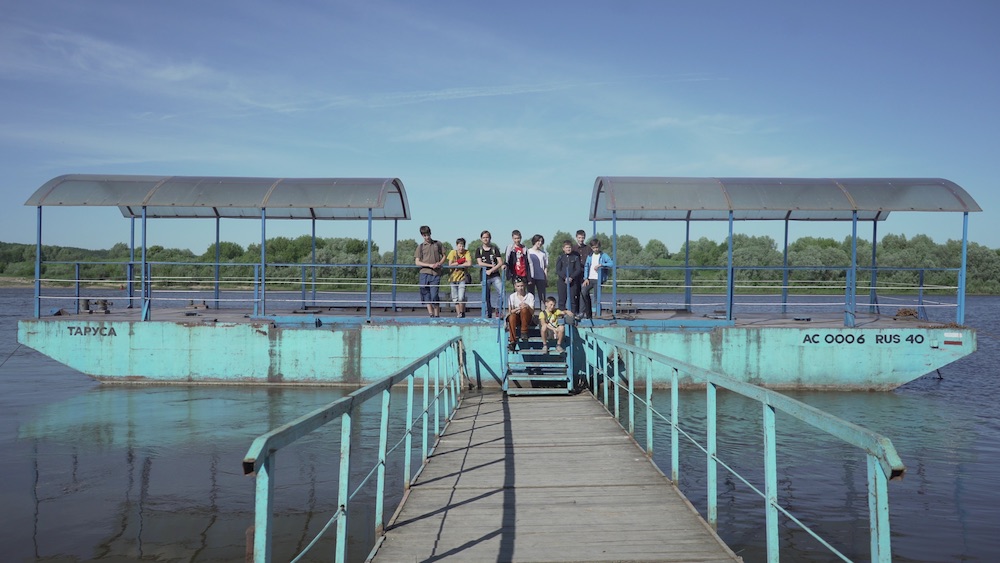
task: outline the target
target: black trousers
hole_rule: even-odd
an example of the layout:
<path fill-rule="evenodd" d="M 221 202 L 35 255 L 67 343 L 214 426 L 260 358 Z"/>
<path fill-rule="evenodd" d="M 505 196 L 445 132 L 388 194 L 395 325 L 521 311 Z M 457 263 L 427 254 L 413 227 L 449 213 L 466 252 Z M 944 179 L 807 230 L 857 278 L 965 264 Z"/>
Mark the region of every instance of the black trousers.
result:
<path fill-rule="evenodd" d="M 566 300 L 568 295 L 570 299 L 570 304 L 568 308 L 575 315 L 579 315 L 580 295 L 581 288 L 579 282 L 575 281 L 568 285 L 560 278 L 557 282 L 557 289 L 558 297 L 557 308 L 567 310 Z"/>

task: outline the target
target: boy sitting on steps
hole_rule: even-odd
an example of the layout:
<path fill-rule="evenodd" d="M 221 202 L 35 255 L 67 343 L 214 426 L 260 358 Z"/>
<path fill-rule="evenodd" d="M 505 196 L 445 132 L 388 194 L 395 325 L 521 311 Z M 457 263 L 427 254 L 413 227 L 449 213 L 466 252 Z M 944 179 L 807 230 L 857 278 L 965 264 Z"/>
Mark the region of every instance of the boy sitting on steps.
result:
<path fill-rule="evenodd" d="M 565 325 L 559 324 L 559 319 L 565 316 L 572 317 L 572 313 L 568 314 L 556 307 L 556 299 L 550 295 L 545 301 L 545 309 L 539 313 L 539 320 L 541 335 L 543 346 L 541 350 L 542 354 L 548 354 L 548 340 L 551 338 L 556 338 L 557 342 L 556 352 L 561 355 L 564 351 L 562 344 L 565 331 Z"/>

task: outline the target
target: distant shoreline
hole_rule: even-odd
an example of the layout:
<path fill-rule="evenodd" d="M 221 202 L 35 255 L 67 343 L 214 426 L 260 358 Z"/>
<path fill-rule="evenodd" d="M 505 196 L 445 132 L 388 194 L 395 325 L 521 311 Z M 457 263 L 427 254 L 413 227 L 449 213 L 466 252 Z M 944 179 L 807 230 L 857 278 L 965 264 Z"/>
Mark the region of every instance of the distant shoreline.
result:
<path fill-rule="evenodd" d="M 33 287 L 34 283 L 32 279 L 16 277 L 8 277 L 0 276 L 0 287 L 7 288 L 29 288 Z"/>

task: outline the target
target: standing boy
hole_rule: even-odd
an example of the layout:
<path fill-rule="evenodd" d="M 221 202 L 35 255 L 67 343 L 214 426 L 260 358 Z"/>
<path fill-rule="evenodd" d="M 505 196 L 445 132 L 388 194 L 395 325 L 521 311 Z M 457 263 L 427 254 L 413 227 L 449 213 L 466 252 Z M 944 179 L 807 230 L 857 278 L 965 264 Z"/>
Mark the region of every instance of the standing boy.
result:
<path fill-rule="evenodd" d="M 520 231 L 516 229 L 512 231 L 512 242 L 507 248 L 505 252 L 505 261 L 507 265 L 507 272 L 508 278 L 513 282 L 520 278 L 528 284 L 530 279 L 527 260 L 526 250 L 524 246 L 521 242 L 522 238 Z"/>
<path fill-rule="evenodd" d="M 586 233 L 583 229 L 576 231 L 575 238 L 576 243 L 573 243 L 573 251 L 579 255 L 581 259 L 581 263 L 586 257 L 590 255 L 590 250 L 586 243 Z"/>
<path fill-rule="evenodd" d="M 545 241 L 543 235 L 537 234 L 531 238 L 532 245 L 527 251 L 527 256 L 530 280 L 529 291 L 535 294 L 537 303 L 544 303 L 546 297 L 547 281 L 548 255 L 543 246 Z"/>
<path fill-rule="evenodd" d="M 439 288 L 441 273 L 441 266 L 444 261 L 444 252 L 442 243 L 431 238 L 431 229 L 426 225 L 419 228 L 424 241 L 416 247 L 415 254 L 415 265 L 420 266 L 419 281 L 421 300 L 426 306 L 430 317 L 437 319 L 440 315 Z"/>
<path fill-rule="evenodd" d="M 514 351 L 516 347 L 516 333 L 519 324 L 520 327 L 520 337 L 522 341 L 528 341 L 529 326 L 534 314 L 534 295 L 526 292 L 526 284 L 524 280 L 518 278 L 514 283 L 515 292 L 509 296 L 508 303 L 509 313 L 507 317 L 507 322 L 509 333 L 508 351 Z"/>
<path fill-rule="evenodd" d="M 592 289 L 597 285 L 603 284 L 608 279 L 608 269 L 613 266 L 613 262 L 609 256 L 601 252 L 601 245 L 599 239 L 595 238 L 590 241 L 590 246 L 592 254 L 588 256 L 584 265 L 585 278 L 582 283 L 582 308 L 580 312 L 582 318 L 591 318 L 592 314 L 592 302 L 590 294 Z"/>
<path fill-rule="evenodd" d="M 496 314 L 499 318 L 499 312 L 501 300 L 504 294 L 503 287 L 502 271 L 506 269 L 506 265 L 501 259 L 499 250 L 496 246 L 491 244 L 491 233 L 485 229 L 481 234 L 481 240 L 482 244 L 476 252 L 476 262 L 481 268 L 485 268 L 485 274 L 481 282 L 486 288 L 486 300 L 485 305 L 487 317 L 492 317 L 494 313 L 490 287 L 497 300 L 497 309 Z"/>
<path fill-rule="evenodd" d="M 557 304 L 571 311 L 575 315 L 579 315 L 579 305 L 581 285 L 583 277 L 583 263 L 579 254 L 573 251 L 573 244 L 568 238 L 562 243 L 563 254 L 558 257 L 556 264 L 557 286 L 558 300 Z M 567 304 L 567 297 L 570 302 Z"/>
<path fill-rule="evenodd" d="M 457 318 L 465 318 L 466 284 L 472 280 L 469 273 L 469 268 L 472 264 L 472 259 L 471 254 L 465 247 L 466 242 L 464 238 L 457 238 L 455 247 L 448 255 L 449 266 L 452 268 L 450 276 L 451 295 L 451 299 L 455 307 Z"/>
<path fill-rule="evenodd" d="M 575 239 L 572 243 L 572 252 L 576 254 L 580 259 L 581 270 L 587 257 L 591 254 L 590 249 L 586 242 L 586 232 L 581 229 L 576 231 L 575 235 Z M 582 310 L 581 303 L 582 293 L 582 289 L 577 292 L 577 296 L 570 306 L 575 315 Z M 581 272 L 581 281 L 585 276 L 586 272 Z"/>

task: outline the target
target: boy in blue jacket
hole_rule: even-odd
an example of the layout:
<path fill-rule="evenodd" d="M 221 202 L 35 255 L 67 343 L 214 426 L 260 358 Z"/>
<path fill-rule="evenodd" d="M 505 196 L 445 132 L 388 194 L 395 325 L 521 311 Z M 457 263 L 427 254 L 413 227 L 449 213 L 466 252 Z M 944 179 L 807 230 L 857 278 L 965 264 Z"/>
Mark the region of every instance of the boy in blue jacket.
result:
<path fill-rule="evenodd" d="M 609 270 L 613 266 L 613 262 L 607 254 L 602 253 L 600 241 L 596 238 L 590 240 L 591 255 L 587 257 L 584 266 L 584 279 L 582 283 L 582 289 L 581 298 L 582 304 L 580 312 L 581 318 L 591 318 L 592 312 L 592 307 L 591 292 L 594 287 L 607 281 L 609 274 Z"/>

